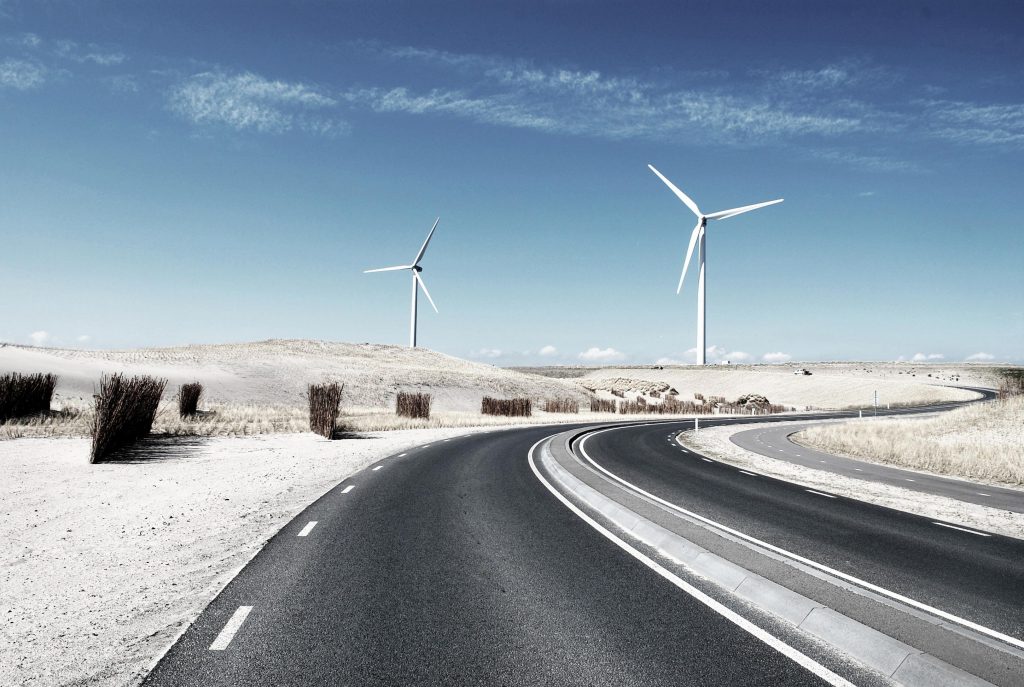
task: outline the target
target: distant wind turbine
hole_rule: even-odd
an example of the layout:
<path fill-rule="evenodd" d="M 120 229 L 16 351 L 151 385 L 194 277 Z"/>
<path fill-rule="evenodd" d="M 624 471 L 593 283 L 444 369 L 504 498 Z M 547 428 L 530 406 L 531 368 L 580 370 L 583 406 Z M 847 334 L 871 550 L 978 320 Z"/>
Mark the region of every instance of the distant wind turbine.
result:
<path fill-rule="evenodd" d="M 707 221 L 725 219 L 767 206 L 783 202 L 784 198 L 707 214 L 702 213 L 694 201 L 685 194 L 650 164 L 648 166 L 699 219 L 691 235 L 687 252 L 676 294 L 680 293 L 695 246 L 699 240 L 699 258 L 697 338 L 698 364 L 706 365 L 706 331 L 705 327 L 706 291 L 705 283 L 706 277 L 705 261 L 706 255 L 705 234 Z"/>
<path fill-rule="evenodd" d="M 412 271 L 412 298 L 410 328 L 410 347 L 417 347 L 417 320 L 418 298 L 418 288 L 422 289 L 428 300 L 436 313 L 438 311 L 421 276 L 422 268 L 419 264 L 424 255 L 428 245 L 439 221 L 439 216 L 435 221 L 425 241 L 411 264 L 368 270 L 363 273 L 383 272 L 387 271 L 408 270 Z"/>

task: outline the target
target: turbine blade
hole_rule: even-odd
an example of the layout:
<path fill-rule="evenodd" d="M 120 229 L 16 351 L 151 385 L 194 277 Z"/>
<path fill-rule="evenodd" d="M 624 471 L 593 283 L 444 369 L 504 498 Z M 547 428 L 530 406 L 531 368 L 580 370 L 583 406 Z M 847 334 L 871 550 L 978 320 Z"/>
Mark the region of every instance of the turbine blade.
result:
<path fill-rule="evenodd" d="M 783 202 L 783 198 L 774 200 L 727 210 L 720 211 L 705 216 L 710 220 L 716 220 L 729 218 L 747 212 L 771 205 Z"/>
<path fill-rule="evenodd" d="M 424 243 L 419 251 L 416 256 L 412 264 L 417 265 L 422 258 L 425 252 L 433 234 L 439 222 L 439 216 L 435 221 Z"/>
<path fill-rule="evenodd" d="M 418 272 L 414 272 L 415 278 L 421 288 L 426 296 L 431 305 L 434 309 L 436 313 L 439 312 L 426 287 L 424 282 L 422 278 Z"/>
<path fill-rule="evenodd" d="M 677 290 L 677 295 L 680 293 L 685 277 L 702 226 L 702 222 L 698 221 L 691 235 L 687 252 Z"/>
<path fill-rule="evenodd" d="M 675 195 L 687 205 L 696 216 L 701 217 L 701 213 L 695 202 L 691 199 L 664 176 L 652 165 L 648 164 L 648 166 L 675 194 Z"/>
<path fill-rule="evenodd" d="M 414 266 L 410 265 L 404 265 L 400 266 L 397 266 L 382 268 L 367 270 L 364 271 L 364 273 L 369 273 L 390 271 L 405 270 L 410 269 Z"/>

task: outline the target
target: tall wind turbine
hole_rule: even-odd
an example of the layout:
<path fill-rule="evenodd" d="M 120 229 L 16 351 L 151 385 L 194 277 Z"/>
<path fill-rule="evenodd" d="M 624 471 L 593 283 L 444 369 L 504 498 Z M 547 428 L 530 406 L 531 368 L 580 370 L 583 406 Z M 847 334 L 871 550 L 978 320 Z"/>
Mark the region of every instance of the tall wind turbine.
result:
<path fill-rule="evenodd" d="M 417 339 L 417 325 L 418 289 L 421 288 L 434 310 L 439 312 L 430 295 L 421 276 L 422 268 L 419 263 L 423 257 L 439 221 L 439 216 L 435 221 L 426 239 L 411 264 L 368 270 L 363 273 L 405 270 L 410 270 L 412 274 L 412 297 L 410 327 L 410 347 L 416 347 Z"/>
<path fill-rule="evenodd" d="M 650 164 L 648 166 L 698 218 L 697 224 L 693 229 L 677 290 L 677 295 L 680 293 L 695 246 L 699 242 L 699 258 L 697 337 L 698 365 L 706 365 L 706 331 L 705 326 L 706 304 L 706 247 L 705 236 L 707 221 L 725 219 L 767 206 L 783 202 L 784 198 L 707 214 L 702 213 L 694 201 L 685 194 Z"/>

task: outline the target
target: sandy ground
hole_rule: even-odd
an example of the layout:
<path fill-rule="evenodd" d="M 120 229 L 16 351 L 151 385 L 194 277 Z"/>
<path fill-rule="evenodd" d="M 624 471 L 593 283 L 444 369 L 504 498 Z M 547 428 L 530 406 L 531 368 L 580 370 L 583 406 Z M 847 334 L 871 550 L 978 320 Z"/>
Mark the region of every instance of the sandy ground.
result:
<path fill-rule="evenodd" d="M 1024 539 L 1024 514 L 1015 513 L 868 481 L 855 479 L 774 459 L 740 448 L 728 439 L 733 434 L 759 426 L 755 424 L 738 424 L 730 426 L 701 429 L 695 433 L 691 430 L 680 435 L 683 443 L 693 450 L 744 469 L 775 477 L 816 489 L 946 522 L 959 523 L 967 527 Z M 772 424 L 776 426 L 807 423 L 806 422 Z"/>
<path fill-rule="evenodd" d="M 695 393 L 711 396 L 721 396 L 731 401 L 744 394 L 756 393 L 766 396 L 771 403 L 795 407 L 800 411 L 808 408 L 829 409 L 871 405 L 877 390 L 880 404 L 907 405 L 972 399 L 978 395 L 946 386 L 954 383 L 969 384 L 953 370 L 923 371 L 920 365 L 903 367 L 899 364 L 851 364 L 821 363 L 823 364 L 689 367 L 683 366 L 602 368 L 588 371 L 577 380 L 585 385 L 616 378 L 665 383 L 677 391 L 682 399 L 692 399 Z M 811 369 L 813 374 L 809 376 L 792 374 L 801 365 Z M 988 377 L 979 373 L 971 377 L 975 382 Z"/>
<path fill-rule="evenodd" d="M 329 442 L 307 433 L 226 439 L 176 439 L 157 449 L 160 458 L 131 463 L 88 465 L 88 439 L 17 439 L 0 443 L 0 539 L 5 542 L 0 575 L 0 685 L 122 685 L 134 683 L 267 540 L 302 509 L 348 475 L 383 457 L 421 443 L 468 433 L 465 429 L 393 431 L 364 439 Z"/>

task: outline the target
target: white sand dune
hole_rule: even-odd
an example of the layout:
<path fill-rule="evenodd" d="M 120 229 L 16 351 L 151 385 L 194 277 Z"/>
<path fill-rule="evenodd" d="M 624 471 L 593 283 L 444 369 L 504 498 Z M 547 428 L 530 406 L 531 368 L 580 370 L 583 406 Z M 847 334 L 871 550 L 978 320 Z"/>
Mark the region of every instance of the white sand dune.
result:
<path fill-rule="evenodd" d="M 435 410 L 479 410 L 482 395 L 501 397 L 523 396 L 535 399 L 569 397 L 585 402 L 587 393 L 573 380 L 554 379 L 472 362 L 424 349 L 374 344 L 356 344 L 303 340 L 270 340 L 264 342 L 113 351 L 42 348 L 0 344 L 0 372 L 52 372 L 60 376 L 56 397 L 58 402 L 89 402 L 103 373 L 150 374 L 168 378 L 171 392 L 184 382 L 198 381 L 204 384 L 204 396 L 208 401 L 266 405 L 302 406 L 307 384 L 331 380 L 345 383 L 344 405 L 358 406 L 386 406 L 392 404 L 398 391 L 427 392 L 433 394 Z"/>

